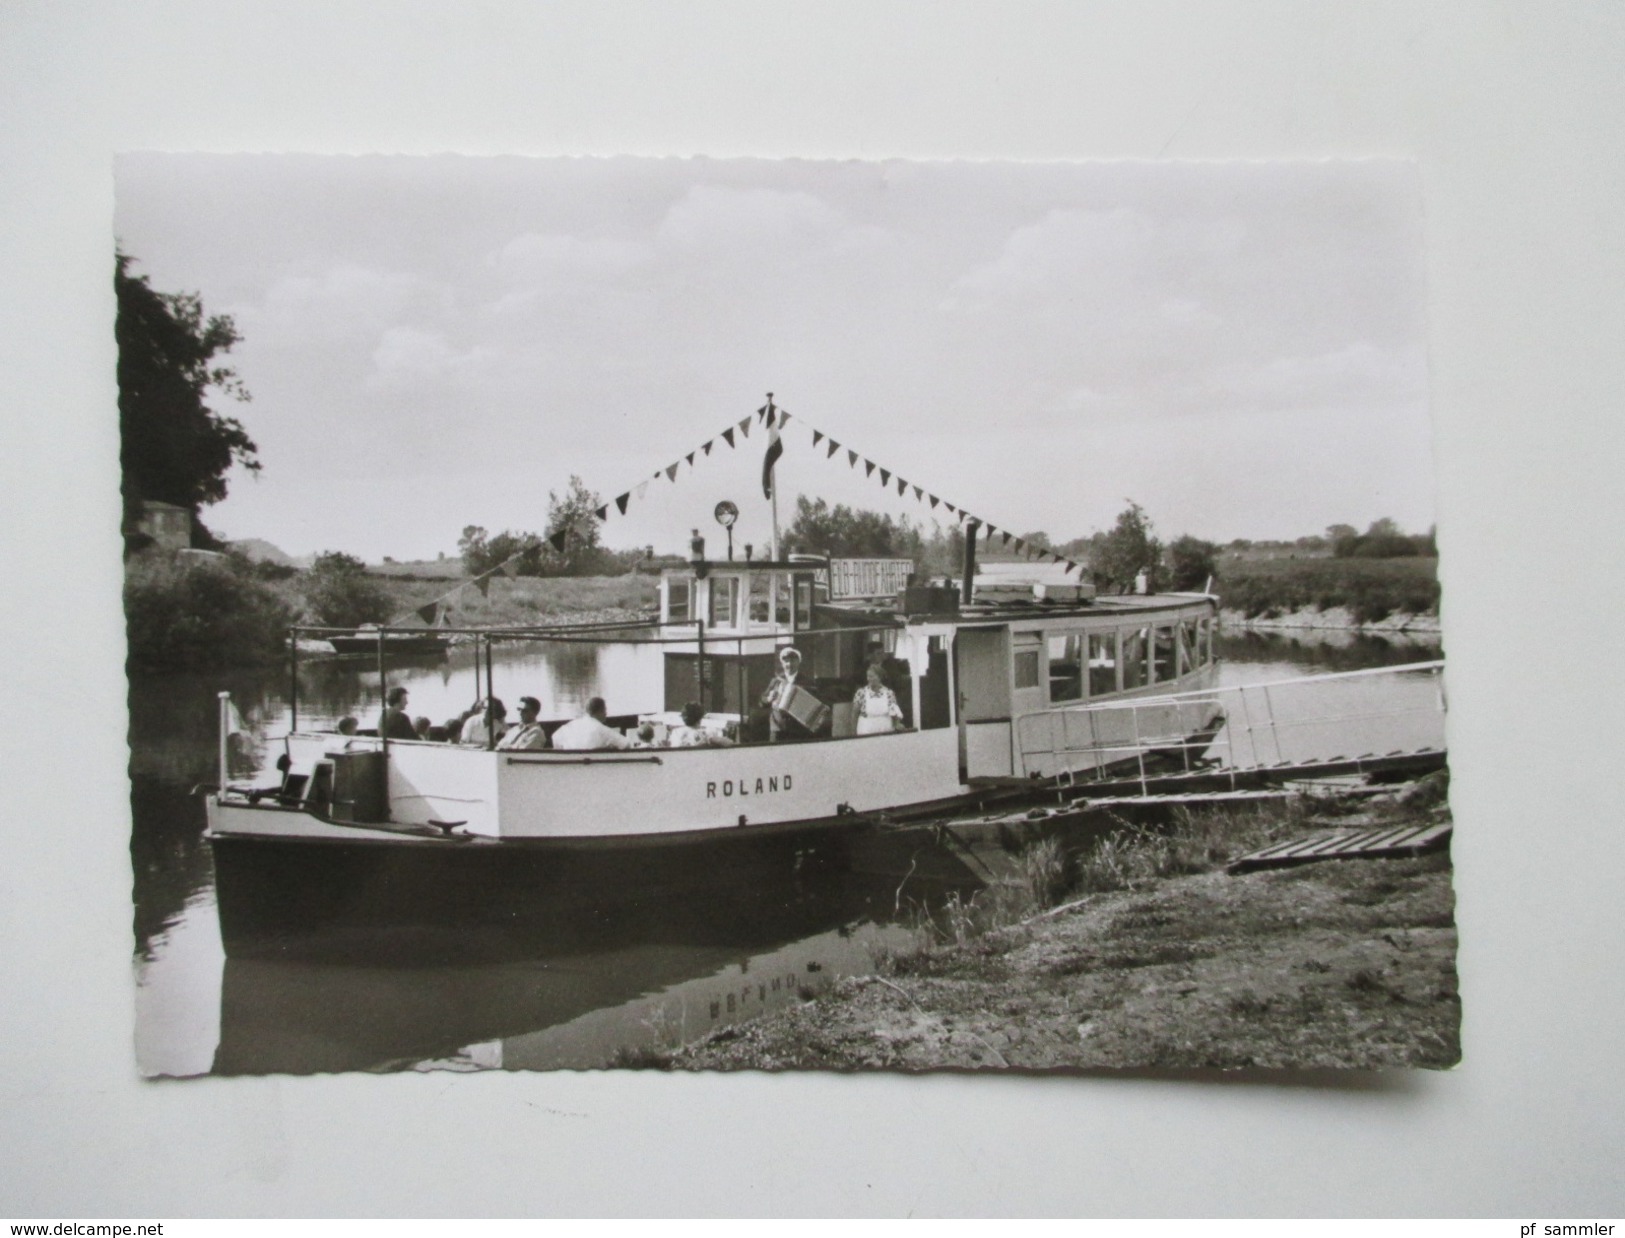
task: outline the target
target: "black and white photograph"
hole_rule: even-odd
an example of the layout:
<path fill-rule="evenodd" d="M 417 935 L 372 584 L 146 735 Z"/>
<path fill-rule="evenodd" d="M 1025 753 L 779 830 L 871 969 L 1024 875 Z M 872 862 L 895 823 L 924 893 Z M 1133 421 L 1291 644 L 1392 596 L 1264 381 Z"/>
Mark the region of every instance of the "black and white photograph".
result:
<path fill-rule="evenodd" d="M 973 162 L 130 153 L 114 168 L 117 334 L 134 886 L 136 1055 L 145 1076 L 504 1070 L 1010 1071 L 1451 1068 L 1461 1056 L 1420 177 L 1408 160 Z"/>

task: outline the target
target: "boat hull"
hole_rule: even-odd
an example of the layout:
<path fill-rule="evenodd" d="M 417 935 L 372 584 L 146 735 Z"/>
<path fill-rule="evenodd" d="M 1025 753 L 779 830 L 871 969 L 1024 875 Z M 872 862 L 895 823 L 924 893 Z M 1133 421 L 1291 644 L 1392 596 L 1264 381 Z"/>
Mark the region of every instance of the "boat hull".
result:
<path fill-rule="evenodd" d="M 853 820 L 688 837 L 603 840 L 588 846 L 577 841 L 278 836 L 211 832 L 222 937 L 229 957 L 355 958 L 421 964 L 454 959 L 502 959 L 660 943 L 690 947 L 726 943 L 782 923 L 787 908 L 822 884 L 845 880 L 854 870 L 908 873 L 912 844 L 895 828 Z M 932 860 L 926 874 L 933 883 L 974 885 L 979 878 L 961 860 L 946 852 Z"/>

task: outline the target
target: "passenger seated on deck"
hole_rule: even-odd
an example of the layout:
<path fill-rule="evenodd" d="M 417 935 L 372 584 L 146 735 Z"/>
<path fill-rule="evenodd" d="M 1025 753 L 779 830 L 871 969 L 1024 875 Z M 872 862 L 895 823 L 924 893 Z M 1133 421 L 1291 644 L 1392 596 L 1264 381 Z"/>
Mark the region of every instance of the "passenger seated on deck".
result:
<path fill-rule="evenodd" d="M 500 698 L 491 697 L 478 702 L 474 713 L 464 723 L 460 743 L 483 747 L 487 746 L 493 731 L 499 738 L 506 729 L 506 708 Z M 486 722 L 487 705 L 492 722 L 488 729 Z"/>
<path fill-rule="evenodd" d="M 339 734 L 349 737 L 357 735 L 358 721 L 354 716 L 346 715 L 337 721 L 336 729 Z"/>
<path fill-rule="evenodd" d="M 606 725 L 607 707 L 601 696 L 589 699 L 585 715 L 559 727 L 552 736 L 553 748 L 564 750 L 585 750 L 626 749 L 631 746 L 626 736 Z"/>
<path fill-rule="evenodd" d="M 704 730 L 701 726 L 705 709 L 697 702 L 689 702 L 682 711 L 683 724 L 672 729 L 668 737 L 668 746 L 673 748 L 686 747 L 711 747 L 732 746 L 732 741 Z"/>
<path fill-rule="evenodd" d="M 378 730 L 380 735 L 387 739 L 402 740 L 414 740 L 419 738 L 405 709 L 409 694 L 406 688 L 398 686 L 389 690 L 386 696 L 386 706 L 381 714 Z"/>
<path fill-rule="evenodd" d="M 431 724 L 429 719 L 425 716 L 420 716 L 414 719 L 413 726 L 417 737 L 421 740 L 428 740 L 431 729 Z"/>
<path fill-rule="evenodd" d="M 498 750 L 537 750 L 549 747 L 549 741 L 545 730 L 538 721 L 540 705 L 536 697 L 525 696 L 520 699 L 520 724 L 505 735 L 497 744 Z"/>
<path fill-rule="evenodd" d="M 630 742 L 630 747 L 636 749 L 653 748 L 658 746 L 655 741 L 655 729 L 653 723 L 643 722 L 638 728 L 635 736 Z"/>

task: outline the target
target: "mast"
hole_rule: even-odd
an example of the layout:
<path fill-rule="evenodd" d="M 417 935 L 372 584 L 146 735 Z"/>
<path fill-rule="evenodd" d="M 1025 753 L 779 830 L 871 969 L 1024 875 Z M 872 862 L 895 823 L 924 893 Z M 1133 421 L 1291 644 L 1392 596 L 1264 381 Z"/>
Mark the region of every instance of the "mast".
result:
<path fill-rule="evenodd" d="M 771 511 L 772 527 L 770 557 L 773 561 L 780 561 L 780 541 L 776 470 L 775 470 L 771 492 Z M 768 392 L 767 416 L 766 423 L 771 431 L 776 419 L 776 411 L 773 401 L 773 392 Z"/>

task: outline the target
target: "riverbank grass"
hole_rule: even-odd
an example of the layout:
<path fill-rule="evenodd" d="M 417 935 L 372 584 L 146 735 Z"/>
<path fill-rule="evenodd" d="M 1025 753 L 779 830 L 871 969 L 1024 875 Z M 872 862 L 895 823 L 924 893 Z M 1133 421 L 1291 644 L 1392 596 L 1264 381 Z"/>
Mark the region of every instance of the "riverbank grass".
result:
<path fill-rule="evenodd" d="M 878 956 L 872 974 L 850 978 L 802 1004 L 664 1056 L 658 1064 L 679 1069 L 1168 1069 L 1448 1067 L 1459 1058 L 1453 903 L 1448 856 L 1331 862 L 1232 876 L 1223 866 L 1256 846 L 1301 832 L 1312 822 L 1302 808 L 1244 814 L 1194 813 L 1162 831 L 1127 829 L 1070 864 L 1068 891 L 1057 906 L 996 926 L 993 919 L 1016 914 L 1026 873 L 1007 884 L 1013 891 L 935 918 L 932 940 L 913 950 Z M 1448 811 L 1425 795 L 1359 813 L 1363 823 L 1434 820 Z M 1046 874 L 1052 857 L 1028 861 L 1025 869 Z"/>
<path fill-rule="evenodd" d="M 1436 558 L 1419 556 L 1393 559 L 1313 558 L 1230 560 L 1223 562 L 1215 589 L 1224 607 L 1252 618 L 1269 618 L 1311 609 L 1323 612 L 1345 608 L 1357 624 L 1377 623 L 1393 614 L 1437 614 L 1440 596 Z"/>

